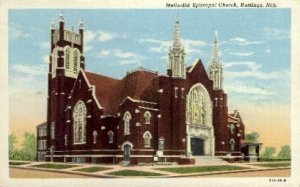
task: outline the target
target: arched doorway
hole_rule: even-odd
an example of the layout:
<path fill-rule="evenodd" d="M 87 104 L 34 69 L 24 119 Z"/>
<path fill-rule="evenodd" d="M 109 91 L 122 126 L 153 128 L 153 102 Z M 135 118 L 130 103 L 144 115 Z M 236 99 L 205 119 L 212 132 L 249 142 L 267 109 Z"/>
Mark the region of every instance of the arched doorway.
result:
<path fill-rule="evenodd" d="M 189 156 L 193 155 L 194 156 L 200 156 L 204 155 L 209 156 L 214 156 L 215 147 L 214 130 L 212 122 L 212 102 L 210 98 L 209 94 L 205 87 L 200 83 L 198 83 L 193 86 L 188 93 L 186 101 L 186 155 Z"/>
<path fill-rule="evenodd" d="M 124 150 L 123 154 L 124 158 L 123 156 L 124 159 L 122 160 L 126 161 L 130 161 L 130 157 L 131 147 L 129 144 L 125 144 L 124 146 Z"/>

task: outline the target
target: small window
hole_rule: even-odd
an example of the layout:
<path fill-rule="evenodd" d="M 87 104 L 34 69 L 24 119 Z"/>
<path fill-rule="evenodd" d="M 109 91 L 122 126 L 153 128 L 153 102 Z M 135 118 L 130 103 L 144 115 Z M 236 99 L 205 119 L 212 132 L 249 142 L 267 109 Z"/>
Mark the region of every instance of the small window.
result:
<path fill-rule="evenodd" d="M 235 143 L 234 139 L 231 139 L 230 142 L 230 150 L 233 151 L 235 150 Z"/>
<path fill-rule="evenodd" d="M 96 144 L 97 142 L 97 135 L 98 135 L 97 131 L 93 131 L 93 143 Z"/>
<path fill-rule="evenodd" d="M 159 140 L 158 149 L 160 150 L 164 150 L 165 144 L 165 138 L 164 137 L 160 137 Z"/>
<path fill-rule="evenodd" d="M 54 121 L 51 125 L 51 139 L 55 139 L 55 124 Z"/>
<path fill-rule="evenodd" d="M 178 98 L 178 87 L 175 87 L 174 90 L 175 94 L 174 92 L 175 98 Z"/>
<path fill-rule="evenodd" d="M 234 124 L 230 124 L 230 126 L 229 126 L 231 134 L 234 134 L 234 130 L 235 128 Z"/>
<path fill-rule="evenodd" d="M 147 110 L 144 114 L 145 122 L 145 124 L 150 124 L 151 120 L 151 113 L 148 111 Z"/>
<path fill-rule="evenodd" d="M 150 132 L 148 131 L 146 131 L 143 136 L 144 140 L 144 147 L 147 148 L 151 146 L 151 142 L 152 136 Z"/>
<path fill-rule="evenodd" d="M 108 137 L 109 143 L 113 143 L 114 133 L 111 131 L 108 132 Z"/>

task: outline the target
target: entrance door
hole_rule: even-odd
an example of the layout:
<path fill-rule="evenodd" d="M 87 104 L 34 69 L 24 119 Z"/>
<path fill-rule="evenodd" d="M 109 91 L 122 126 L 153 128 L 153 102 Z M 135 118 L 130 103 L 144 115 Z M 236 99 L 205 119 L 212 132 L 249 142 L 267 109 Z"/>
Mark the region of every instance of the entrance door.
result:
<path fill-rule="evenodd" d="M 198 155 L 196 156 L 204 155 L 204 143 L 203 139 L 199 138 L 191 138 L 191 147 L 192 155 Z"/>
<path fill-rule="evenodd" d="M 127 145 L 124 145 L 124 161 L 130 161 L 130 156 L 131 146 L 129 144 L 125 144 Z"/>

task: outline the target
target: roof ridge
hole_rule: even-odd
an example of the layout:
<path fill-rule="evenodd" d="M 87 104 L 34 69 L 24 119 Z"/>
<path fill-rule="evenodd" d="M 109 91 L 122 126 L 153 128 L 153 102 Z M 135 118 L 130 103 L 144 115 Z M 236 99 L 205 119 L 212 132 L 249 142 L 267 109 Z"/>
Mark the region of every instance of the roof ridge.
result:
<path fill-rule="evenodd" d="M 121 80 L 119 79 L 105 75 L 96 73 L 94 72 L 84 70 L 86 74 L 87 73 L 91 74 L 101 77 L 103 77 L 116 80 L 119 81 Z"/>

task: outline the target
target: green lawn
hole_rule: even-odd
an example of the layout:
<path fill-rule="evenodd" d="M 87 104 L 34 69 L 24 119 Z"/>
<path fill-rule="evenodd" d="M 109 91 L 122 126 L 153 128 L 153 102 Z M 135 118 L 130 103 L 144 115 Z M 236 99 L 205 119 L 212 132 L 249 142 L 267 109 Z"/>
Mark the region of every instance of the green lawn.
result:
<path fill-rule="evenodd" d="M 110 169 L 112 168 L 100 167 L 89 167 L 87 168 L 83 168 L 75 170 L 73 171 L 87 172 L 91 172 L 91 173 Z"/>
<path fill-rule="evenodd" d="M 47 163 L 45 164 L 35 165 L 31 167 L 45 168 L 52 169 L 65 169 L 75 167 L 79 165 L 73 165 L 61 164 Z"/>
<path fill-rule="evenodd" d="M 15 166 L 19 165 L 30 164 L 30 162 L 9 162 L 9 165 L 15 165 Z"/>
<path fill-rule="evenodd" d="M 106 174 L 117 176 L 161 176 L 163 175 L 159 173 L 149 172 L 142 171 L 132 170 L 120 170 L 122 171 L 117 171 L 108 173 Z"/>
<path fill-rule="evenodd" d="M 188 173 L 196 173 L 207 172 L 224 171 L 241 170 L 249 169 L 250 168 L 236 166 L 222 165 L 220 166 L 206 166 L 188 167 L 183 167 L 165 168 L 155 168 L 158 170 L 166 171 L 171 172 L 183 174 Z"/>
<path fill-rule="evenodd" d="M 252 164 L 252 165 L 265 167 L 269 167 L 273 168 L 274 166 L 274 168 L 279 167 L 290 167 L 291 165 L 291 163 L 263 163 L 259 164 Z"/>

